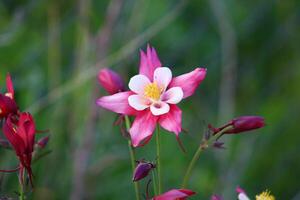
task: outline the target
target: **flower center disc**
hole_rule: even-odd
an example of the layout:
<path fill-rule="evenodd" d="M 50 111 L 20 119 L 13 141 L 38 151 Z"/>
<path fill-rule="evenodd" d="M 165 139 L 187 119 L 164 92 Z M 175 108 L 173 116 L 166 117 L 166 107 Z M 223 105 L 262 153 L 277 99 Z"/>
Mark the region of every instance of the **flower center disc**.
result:
<path fill-rule="evenodd" d="M 144 89 L 144 95 L 149 98 L 156 100 L 159 100 L 160 99 L 161 91 L 157 84 L 155 83 L 151 83 L 147 85 Z"/>

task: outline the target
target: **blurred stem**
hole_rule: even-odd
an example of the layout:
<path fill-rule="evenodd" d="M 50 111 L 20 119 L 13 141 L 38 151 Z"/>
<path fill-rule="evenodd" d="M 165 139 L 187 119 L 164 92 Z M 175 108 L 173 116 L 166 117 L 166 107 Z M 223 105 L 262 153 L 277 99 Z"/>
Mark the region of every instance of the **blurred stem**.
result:
<path fill-rule="evenodd" d="M 20 185 L 19 194 L 20 192 L 19 200 L 25 200 L 24 189 L 23 191 L 23 186 L 21 183 Z"/>
<path fill-rule="evenodd" d="M 206 149 L 225 132 L 228 130 L 232 129 L 232 126 L 229 126 L 218 132 L 207 140 L 205 140 L 200 144 L 191 161 L 190 162 L 185 174 L 182 185 L 182 188 L 184 188 L 186 187 L 189 180 L 191 176 L 191 173 L 202 152 Z"/>
<path fill-rule="evenodd" d="M 155 175 L 156 177 L 155 170 L 152 170 L 153 186 L 154 192 L 155 197 L 157 194 L 158 196 L 157 190 L 156 179 Z"/>
<path fill-rule="evenodd" d="M 136 163 L 135 165 L 136 158 L 134 148 L 132 146 L 131 141 L 132 140 L 128 139 L 128 144 L 131 160 L 132 170 L 133 174 L 136 166 Z M 138 182 L 134 182 L 134 186 L 135 190 L 136 198 L 138 200 L 140 199 L 139 192 L 139 187 Z M 129 132 L 130 126 L 130 121 L 128 116 L 125 116 L 125 124 L 127 132 Z"/>
<path fill-rule="evenodd" d="M 156 139 L 157 160 L 157 164 L 158 180 L 158 192 L 160 195 L 162 190 L 161 177 L 161 164 L 160 149 L 160 129 L 158 124 L 157 128 Z"/>

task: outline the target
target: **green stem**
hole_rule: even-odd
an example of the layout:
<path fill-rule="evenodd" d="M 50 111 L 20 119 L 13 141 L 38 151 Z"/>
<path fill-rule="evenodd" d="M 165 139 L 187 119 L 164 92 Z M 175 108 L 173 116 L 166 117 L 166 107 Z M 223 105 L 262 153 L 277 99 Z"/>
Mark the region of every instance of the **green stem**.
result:
<path fill-rule="evenodd" d="M 154 195 L 157 196 L 158 195 L 157 190 L 156 179 L 155 175 L 156 177 L 155 170 L 152 170 L 152 175 L 153 183 Z"/>
<path fill-rule="evenodd" d="M 24 189 L 25 188 L 24 181 L 24 172 L 25 174 L 24 170 L 20 175 L 22 177 L 20 177 L 23 181 L 23 185 L 22 182 L 20 182 L 19 187 L 19 191 L 20 195 L 19 196 L 19 200 L 25 200 L 25 196 Z"/>
<path fill-rule="evenodd" d="M 185 174 L 182 185 L 181 187 L 184 188 L 186 187 L 189 180 L 191 176 L 191 173 L 202 152 L 211 145 L 213 141 L 214 141 L 219 137 L 225 132 L 228 130 L 233 129 L 231 128 L 233 127 L 229 126 L 220 131 L 213 136 L 209 138 L 209 139 L 205 141 L 200 144 L 191 161 L 190 162 Z"/>
<path fill-rule="evenodd" d="M 156 141 L 157 161 L 157 165 L 158 181 L 158 193 L 161 194 L 162 189 L 162 185 L 161 170 L 161 164 L 160 149 L 160 130 L 159 126 L 157 126 Z"/>
<path fill-rule="evenodd" d="M 133 148 L 130 140 L 128 140 L 128 146 L 130 154 L 132 169 L 133 174 L 136 166 L 136 162 L 135 164 L 136 158 L 134 148 Z M 134 182 L 134 186 L 135 190 L 136 200 L 140 200 L 139 191 L 139 187 L 138 182 Z M 130 125 L 130 121 L 128 117 L 129 116 L 125 116 L 125 123 L 126 129 L 129 133 Z"/>

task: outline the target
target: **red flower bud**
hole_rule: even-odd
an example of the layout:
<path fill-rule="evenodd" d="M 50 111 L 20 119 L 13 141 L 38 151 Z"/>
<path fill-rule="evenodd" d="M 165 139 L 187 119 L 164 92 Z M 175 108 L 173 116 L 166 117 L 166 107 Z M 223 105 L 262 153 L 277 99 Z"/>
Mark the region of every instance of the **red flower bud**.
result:
<path fill-rule="evenodd" d="M 252 130 L 260 128 L 264 126 L 265 126 L 264 118 L 259 116 L 241 116 L 230 121 L 230 122 L 223 126 L 219 128 L 215 128 L 211 125 L 208 125 L 208 128 L 215 134 L 226 128 L 231 127 L 230 129 L 225 131 L 223 134 L 235 134 Z"/>
<path fill-rule="evenodd" d="M 14 100 L 9 97 L 2 94 L 0 94 L 0 119 L 5 118 L 11 113 L 16 114 L 18 110 L 18 107 Z"/>
<path fill-rule="evenodd" d="M 105 68 L 101 70 L 100 71 L 98 74 L 98 80 L 101 86 L 111 95 L 120 92 L 125 91 L 125 86 L 123 81 L 121 77 L 115 72 L 107 68 Z"/>
<path fill-rule="evenodd" d="M 152 169 L 156 167 L 155 164 L 154 164 L 150 162 L 139 161 L 139 162 L 135 169 L 133 177 L 133 181 L 138 181 L 146 177 Z"/>
<path fill-rule="evenodd" d="M 233 127 L 232 129 L 225 132 L 225 133 L 229 134 L 234 133 L 238 133 L 252 130 L 260 128 L 264 126 L 265 126 L 264 118 L 259 116 L 244 116 L 236 118 L 231 121 L 230 125 L 234 126 Z"/>
<path fill-rule="evenodd" d="M 31 114 L 27 113 L 20 113 L 17 115 L 10 114 L 7 118 L 3 126 L 3 133 L 14 149 L 19 159 L 20 163 L 20 174 L 22 174 L 25 168 L 28 174 L 32 186 L 32 172 L 31 167 L 32 153 L 34 149 L 35 133 L 35 124 Z M 24 181 L 22 177 L 21 182 Z"/>

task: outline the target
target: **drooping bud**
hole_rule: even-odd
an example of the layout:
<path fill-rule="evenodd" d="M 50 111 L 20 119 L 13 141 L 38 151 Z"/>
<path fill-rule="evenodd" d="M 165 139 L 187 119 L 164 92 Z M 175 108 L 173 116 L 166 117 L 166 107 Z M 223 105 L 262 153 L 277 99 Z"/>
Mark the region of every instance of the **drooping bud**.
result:
<path fill-rule="evenodd" d="M 123 81 L 121 77 L 115 72 L 114 71 L 107 68 L 105 68 L 101 70 L 100 71 L 98 74 L 98 80 L 100 84 L 108 93 L 112 95 L 113 94 L 124 91 L 125 90 L 125 86 Z"/>
<path fill-rule="evenodd" d="M 249 131 L 260 128 L 265 126 L 264 118 L 259 116 L 241 116 L 230 121 L 230 122 L 219 128 L 215 128 L 211 125 L 208 126 L 209 129 L 215 134 L 223 130 L 223 129 L 231 127 L 229 130 L 224 131 L 223 135 L 224 134 L 235 134 L 243 132 Z"/>
<path fill-rule="evenodd" d="M 152 162 L 138 161 L 139 162 L 135 169 L 133 176 L 133 179 L 131 180 L 135 181 L 133 182 L 138 181 L 144 178 L 149 174 L 152 169 L 156 167 L 155 164 L 151 163 Z"/>

